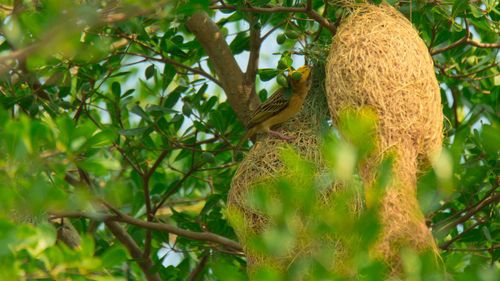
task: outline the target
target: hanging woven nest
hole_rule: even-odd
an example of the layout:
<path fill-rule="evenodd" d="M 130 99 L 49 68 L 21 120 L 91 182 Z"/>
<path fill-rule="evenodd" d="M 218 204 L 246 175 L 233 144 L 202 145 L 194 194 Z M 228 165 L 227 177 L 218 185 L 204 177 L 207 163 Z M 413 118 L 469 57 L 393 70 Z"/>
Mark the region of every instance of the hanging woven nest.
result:
<path fill-rule="evenodd" d="M 399 266 L 399 251 L 406 247 L 417 251 L 436 250 L 436 245 L 430 232 L 426 226 L 416 198 L 416 180 L 419 172 L 428 168 L 442 146 L 442 111 L 440 91 L 434 72 L 433 62 L 426 46 L 410 22 L 390 5 L 356 4 L 352 12 L 341 24 L 333 40 L 326 68 L 326 80 L 327 100 L 334 124 L 338 115 L 347 108 L 360 109 L 367 106 L 377 112 L 377 148 L 371 159 L 361 167 L 362 177 L 366 187 L 375 180 L 375 169 L 384 157 L 394 156 L 394 179 L 388 187 L 381 203 L 380 214 L 383 228 L 379 241 L 373 252 L 377 256 L 389 262 L 390 266 L 396 270 Z"/>
<path fill-rule="evenodd" d="M 290 141 L 285 141 L 272 136 L 260 135 L 240 165 L 233 178 L 228 196 L 228 212 L 233 218 L 238 216 L 237 222 L 232 221 L 233 226 L 245 251 L 250 275 L 255 268 L 259 266 L 273 267 L 280 270 L 286 270 L 287 266 L 300 255 L 307 255 L 311 250 L 311 243 L 298 239 L 293 250 L 282 256 L 272 257 L 255 252 L 249 244 L 249 238 L 259 234 L 272 224 L 268 216 L 253 208 L 249 202 L 249 193 L 261 185 L 267 185 L 271 184 L 282 176 L 289 176 L 295 172 L 288 169 L 282 161 L 283 150 L 291 148 L 297 152 L 301 158 L 311 163 L 315 163 L 316 168 L 315 175 L 319 177 L 326 173 L 328 169 L 323 160 L 321 148 L 322 134 L 329 116 L 325 95 L 324 80 L 325 74 L 324 65 L 316 65 L 313 69 L 313 81 L 307 97 L 300 111 L 294 117 L 278 126 L 277 131 L 287 135 L 293 135 L 297 137 Z M 323 182 L 324 187 L 311 186 L 311 193 L 315 190 L 325 190 L 320 195 L 325 202 L 335 186 L 332 182 Z M 335 238 L 326 238 L 328 244 L 333 248 L 341 251 L 341 247 L 337 247 Z M 323 64 L 327 55 L 326 51 L 323 55 Z M 304 222 L 304 227 L 308 222 Z"/>

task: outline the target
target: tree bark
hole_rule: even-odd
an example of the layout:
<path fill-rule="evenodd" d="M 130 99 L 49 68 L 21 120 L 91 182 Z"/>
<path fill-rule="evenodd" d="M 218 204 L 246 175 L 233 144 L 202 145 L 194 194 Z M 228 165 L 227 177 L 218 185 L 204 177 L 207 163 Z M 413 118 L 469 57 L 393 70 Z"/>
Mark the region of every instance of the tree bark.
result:
<path fill-rule="evenodd" d="M 139 266 L 142 270 L 148 281 L 161 281 L 160 276 L 156 273 L 151 273 L 150 271 L 153 265 L 149 257 L 144 259 L 143 253 L 129 234 L 122 228 L 118 222 L 112 221 L 108 221 L 104 223 L 108 228 L 119 241 L 126 247 L 130 254 L 134 259 L 140 259 L 144 261 L 137 261 Z"/>
<path fill-rule="evenodd" d="M 228 102 L 235 112 L 241 122 L 246 126 L 251 113 L 256 109 L 260 102 L 255 90 L 255 75 L 247 78 L 238 65 L 222 33 L 216 24 L 204 13 L 195 13 L 186 23 L 186 27 L 193 33 L 206 51 L 225 92 Z"/>

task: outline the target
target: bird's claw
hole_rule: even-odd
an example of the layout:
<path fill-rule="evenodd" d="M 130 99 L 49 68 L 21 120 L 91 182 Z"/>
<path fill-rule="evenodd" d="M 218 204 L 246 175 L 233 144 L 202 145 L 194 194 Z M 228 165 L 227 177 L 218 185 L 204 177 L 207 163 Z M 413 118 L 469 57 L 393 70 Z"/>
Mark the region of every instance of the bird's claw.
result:
<path fill-rule="evenodd" d="M 287 136 L 280 133 L 280 132 L 269 130 L 269 133 L 284 140 L 292 140 L 297 138 L 297 136 Z"/>

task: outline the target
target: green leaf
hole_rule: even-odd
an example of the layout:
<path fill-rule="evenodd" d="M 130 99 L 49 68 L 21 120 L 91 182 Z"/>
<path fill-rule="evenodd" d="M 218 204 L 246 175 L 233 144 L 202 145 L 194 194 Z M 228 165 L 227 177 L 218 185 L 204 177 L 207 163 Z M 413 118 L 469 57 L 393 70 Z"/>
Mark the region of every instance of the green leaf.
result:
<path fill-rule="evenodd" d="M 288 37 L 290 39 L 296 39 L 298 38 L 300 34 L 296 31 L 290 29 L 285 32 L 286 37 Z"/>
<path fill-rule="evenodd" d="M 292 98 L 293 92 L 292 88 L 288 87 L 287 87 L 283 88 L 283 90 L 282 95 L 285 100 L 290 100 L 291 96 Z"/>
<path fill-rule="evenodd" d="M 235 153 L 234 158 L 235 160 L 233 161 L 239 162 L 243 161 L 245 157 L 245 156 L 243 152 L 244 151 L 239 150 Z"/>
<path fill-rule="evenodd" d="M 276 37 L 276 41 L 279 45 L 283 44 L 286 40 L 286 38 L 285 34 L 280 34 Z"/>
<path fill-rule="evenodd" d="M 189 117 L 191 115 L 192 111 L 192 106 L 189 104 L 191 103 L 185 102 L 182 108 L 182 111 L 185 116 Z"/>
<path fill-rule="evenodd" d="M 254 6 L 263 6 L 269 3 L 271 1 L 269 0 L 251 0 L 250 3 Z"/>
<path fill-rule="evenodd" d="M 148 80 L 152 77 L 153 77 L 156 71 L 155 66 L 156 65 L 152 64 L 146 68 L 145 73 L 146 80 Z"/>
<path fill-rule="evenodd" d="M 479 9 L 474 6 L 469 4 L 469 7 L 473 16 L 476 18 L 478 18 L 482 17 L 485 13 Z"/>
<path fill-rule="evenodd" d="M 131 112 L 139 116 L 145 120 L 149 122 L 152 122 L 150 118 L 144 110 L 137 104 L 130 109 L 130 113 Z"/>
<path fill-rule="evenodd" d="M 250 37 L 246 34 L 248 33 L 239 33 L 233 40 L 230 44 L 229 46 L 234 55 L 239 54 L 246 50 L 249 50 L 250 42 Z"/>
<path fill-rule="evenodd" d="M 172 123 L 175 123 L 183 120 L 183 116 L 179 114 L 176 114 L 171 120 Z"/>
<path fill-rule="evenodd" d="M 489 242 L 492 242 L 492 238 L 490 233 L 487 227 L 485 226 L 483 226 L 482 229 L 482 231 L 485 236 Z"/>
<path fill-rule="evenodd" d="M 115 98 L 115 100 L 119 100 L 120 99 L 121 91 L 121 86 L 119 82 L 115 81 L 114 81 L 111 86 L 111 90 L 113 95 Z"/>
<path fill-rule="evenodd" d="M 223 114 L 218 110 L 214 110 L 210 112 L 209 122 L 208 123 L 213 127 L 220 132 L 225 132 L 226 130 L 226 120 Z"/>
<path fill-rule="evenodd" d="M 460 14 L 468 8 L 469 4 L 468 5 L 468 0 L 455 0 L 452 7 L 452 17 L 455 17 Z"/>
<path fill-rule="evenodd" d="M 9 118 L 9 115 L 7 111 L 2 109 L 1 107 L 0 109 L 0 128 L 3 128 L 5 125 L 5 124 Z M 1 133 L 1 129 L 0 130 Z"/>
<path fill-rule="evenodd" d="M 205 205 L 202 210 L 201 209 L 200 215 L 206 215 L 216 204 L 222 200 L 222 196 L 219 194 L 213 194 L 209 195 L 205 202 Z"/>
<path fill-rule="evenodd" d="M 198 131 L 203 132 L 210 132 L 210 131 L 203 123 L 196 120 L 194 122 L 193 120 L 193 124 Z"/>
<path fill-rule="evenodd" d="M 293 72 L 291 78 L 296 81 L 299 81 L 302 77 L 302 73 L 298 72 Z"/>
<path fill-rule="evenodd" d="M 128 90 L 124 93 L 124 94 L 120 96 L 120 99 L 123 99 L 131 95 L 135 92 L 135 89 L 130 89 Z"/>
<path fill-rule="evenodd" d="M 10 246 L 15 242 L 16 238 L 16 229 L 15 225 L 8 221 L 2 218 L 0 218 L 0 242 L 1 240 L 0 247 L 0 257 L 7 255 L 12 252 L 11 251 Z"/>
<path fill-rule="evenodd" d="M 121 135 L 130 136 L 134 136 L 139 135 L 147 131 L 148 128 L 146 127 L 139 127 L 141 128 L 126 129 L 122 129 L 117 132 Z"/>
<path fill-rule="evenodd" d="M 278 75 L 276 80 L 279 85 L 285 88 L 288 88 L 288 81 L 286 77 L 282 74 L 281 74 L 279 75 Z"/>
<path fill-rule="evenodd" d="M 90 148 L 99 148 L 106 147 L 112 144 L 115 137 L 115 135 L 112 131 L 108 130 L 104 130 L 94 135 L 89 139 L 87 141 L 85 145 L 83 146 Z"/>
<path fill-rule="evenodd" d="M 259 98 L 262 102 L 266 100 L 268 96 L 268 91 L 265 89 L 263 89 L 259 91 L 258 94 Z"/>
<path fill-rule="evenodd" d="M 128 254 L 123 248 L 118 246 L 114 246 L 106 251 L 101 257 L 102 266 L 108 269 L 116 266 L 120 266 L 122 264 L 127 260 Z"/>
<path fill-rule="evenodd" d="M 272 79 L 278 75 L 279 71 L 280 70 L 270 68 L 266 68 L 264 69 L 259 69 L 258 72 L 259 76 L 262 81 L 268 81 Z"/>
<path fill-rule="evenodd" d="M 217 277 L 217 280 L 226 281 L 247 281 L 248 279 L 247 275 L 240 270 L 234 263 L 227 261 L 229 260 L 219 258 L 215 261 L 211 261 L 211 269 L 213 270 L 213 274 Z M 254 279 L 256 280 L 277 281 L 282 280 L 286 279 Z"/>
<path fill-rule="evenodd" d="M 162 90 L 165 91 L 172 81 L 176 74 L 177 74 L 173 65 L 169 64 L 165 64 L 163 73 L 162 86 Z"/>
<path fill-rule="evenodd" d="M 216 162 L 213 153 L 207 152 L 203 152 L 201 156 L 201 158 L 204 162 L 209 163 L 214 163 Z"/>
<path fill-rule="evenodd" d="M 9 109 L 13 107 L 16 103 L 18 103 L 21 98 L 19 97 L 7 97 L 3 95 L 0 95 L 0 103 L 4 109 Z"/>
<path fill-rule="evenodd" d="M 168 94 L 168 95 L 163 105 L 168 108 L 173 108 L 178 101 L 181 95 L 181 93 L 185 92 L 188 88 L 184 86 L 178 86 L 178 87 Z"/>
<path fill-rule="evenodd" d="M 293 62 L 293 59 L 288 55 L 283 55 L 278 62 L 278 69 L 286 69 L 292 66 Z"/>
<path fill-rule="evenodd" d="M 45 222 L 38 225 L 37 230 L 38 232 L 37 243 L 36 247 L 33 250 L 32 248 L 33 254 L 37 255 L 49 247 L 53 245 L 56 241 L 56 231 L 54 227 L 50 224 Z"/>
<path fill-rule="evenodd" d="M 178 113 L 178 111 L 172 109 L 157 105 L 148 105 L 146 108 L 146 112 L 156 113 L 167 114 Z"/>
<path fill-rule="evenodd" d="M 497 0 L 482 0 L 484 1 L 480 1 L 483 2 L 485 4 L 487 12 L 488 11 L 490 11 L 495 9 L 495 8 L 498 4 Z"/>
<path fill-rule="evenodd" d="M 212 96 L 208 101 L 203 104 L 202 111 L 206 113 L 206 112 L 210 112 L 217 103 L 218 101 L 219 100 L 217 96 Z"/>
<path fill-rule="evenodd" d="M 196 96 L 202 96 L 206 91 L 208 87 L 208 84 L 206 83 L 204 83 L 201 88 L 197 91 Z"/>

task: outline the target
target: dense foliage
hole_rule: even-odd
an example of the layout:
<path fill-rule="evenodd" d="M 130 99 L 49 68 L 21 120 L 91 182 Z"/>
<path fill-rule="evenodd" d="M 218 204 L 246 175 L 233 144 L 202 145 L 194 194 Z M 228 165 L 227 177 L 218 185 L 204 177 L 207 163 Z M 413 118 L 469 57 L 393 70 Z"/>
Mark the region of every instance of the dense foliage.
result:
<path fill-rule="evenodd" d="M 14 0 L 1 2 L 0 70 L 0 280 L 247 280 L 246 263 L 228 220 L 225 203 L 232 176 L 242 155 L 233 153 L 233 148 L 244 133 L 243 119 L 255 105 L 252 95 L 265 99 L 276 86 L 268 82 L 289 67 L 302 65 L 301 56 L 328 45 L 339 21 L 353 5 L 353 1 L 286 0 L 168 1 L 161 2 L 127 1 Z M 438 242 L 449 277 L 455 280 L 498 280 L 500 276 L 500 173 L 500 101 L 499 42 L 500 12 L 497 0 L 417 1 L 391 1 L 414 25 L 432 53 L 441 90 L 446 131 L 443 151 L 435 166 L 419 181 L 419 201 Z M 378 224 L 368 209 L 359 217 L 344 216 L 339 203 L 328 219 L 341 225 L 340 234 L 360 237 L 362 244 L 353 245 L 351 261 L 363 280 L 383 280 L 384 263 L 369 260 L 364 246 L 372 242 Z M 294 209 L 304 208 L 305 215 L 318 218 L 318 228 L 310 230 L 313 238 L 335 229 L 320 217 L 326 211 L 310 207 L 315 201 L 292 179 L 282 179 L 278 187 L 283 191 L 282 206 L 295 206 L 277 210 L 264 194 L 255 201 L 271 213 L 284 219 Z M 356 173 L 356 161 L 361 161 L 360 148 L 347 144 L 329 132 L 326 142 L 344 157 L 332 156 L 332 171 Z M 292 280 L 301 274 L 301 268 L 313 266 L 319 278 L 335 278 L 321 264 L 321 254 L 284 274 L 265 268 L 258 274 L 262 280 Z M 229 46 L 231 55 L 209 45 L 215 34 L 207 34 L 209 41 L 202 39 L 193 26 L 201 10 L 215 23 Z M 411 280 L 439 280 L 443 277 L 432 267 L 427 267 L 427 257 L 405 253 L 405 268 Z M 270 254 L 281 251 L 293 240 L 293 232 L 278 228 L 254 242 Z M 311 182 L 315 180 L 294 153 L 286 154 L 290 166 L 301 164 L 296 176 Z M 251 102 L 242 104 L 235 95 L 232 83 L 239 80 L 250 90 L 244 93 Z M 239 66 L 247 70 L 223 75 L 225 69 L 232 70 Z"/>

